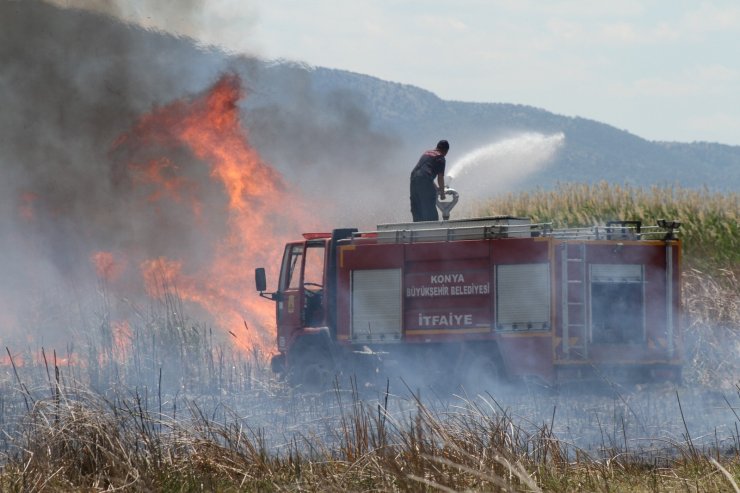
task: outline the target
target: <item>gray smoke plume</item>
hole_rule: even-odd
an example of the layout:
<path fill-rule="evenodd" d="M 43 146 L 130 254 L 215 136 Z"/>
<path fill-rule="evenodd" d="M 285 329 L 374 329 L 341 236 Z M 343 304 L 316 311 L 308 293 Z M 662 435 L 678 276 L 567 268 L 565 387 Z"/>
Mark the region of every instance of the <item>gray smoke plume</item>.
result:
<path fill-rule="evenodd" d="M 225 49 L 255 54 L 254 43 L 250 37 L 251 27 L 256 18 L 254 11 L 237 0 L 221 0 L 207 3 L 203 0 L 44 0 L 48 3 L 60 7 L 84 10 L 102 15 L 150 30 L 161 31 L 177 36 L 187 37 L 193 42 L 205 45 L 218 45 Z"/>
<path fill-rule="evenodd" d="M 408 213 L 408 184 L 404 181 L 402 193 L 387 194 L 400 162 L 404 178 L 413 165 L 399 158 L 400 139 L 374 128 L 362 97 L 348 90 L 328 90 L 313 86 L 309 71 L 305 67 L 294 64 L 280 64 L 266 67 L 253 82 L 254 99 L 248 98 L 245 120 L 250 129 L 251 140 L 265 158 L 283 172 L 290 181 L 299 184 L 320 217 L 331 227 L 372 227 L 393 212 Z"/>
<path fill-rule="evenodd" d="M 173 32 L 192 32 L 197 24 L 205 0 L 45 0 L 49 3 L 61 7 L 85 10 L 117 18 L 126 21 L 142 21 L 149 19 L 160 22 L 165 20 Z"/>
<path fill-rule="evenodd" d="M 90 255 L 95 250 L 121 248 L 134 241 L 145 254 L 157 255 L 172 245 L 187 244 L 192 231 L 178 222 L 178 209 L 170 208 L 158 217 L 131 217 L 129 206 L 136 198 L 119 160 L 111 152 L 113 141 L 143 113 L 174 96 L 203 90 L 223 67 L 225 58 L 217 52 L 202 51 L 173 37 L 152 33 L 77 10 L 62 10 L 38 1 L 0 1 L 0 130 L 1 200 L 0 245 L 4 254 L 0 262 L 0 294 L 3 300 L 3 323 L 22 325 L 19 316 L 40 311 L 28 302 L 55 287 L 65 293 L 74 292 L 84 278 L 91 276 Z M 58 323 L 53 333 L 61 337 L 68 328 Z"/>
<path fill-rule="evenodd" d="M 130 147 L 114 145 L 143 115 L 174 101 L 203 93 L 227 71 L 242 76 L 247 97 L 241 117 L 248 127 L 251 141 L 263 158 L 312 199 L 328 227 L 351 226 L 368 211 L 360 197 L 377 194 L 378 169 L 389 162 L 395 140 L 373 130 L 359 98 L 351 93 L 327 93 L 311 86 L 305 67 L 266 64 L 254 58 L 232 57 L 216 49 L 199 47 L 193 41 L 117 21 L 130 18 L 133 8 L 152 8 L 156 15 L 170 15 L 195 26 L 202 2 L 153 2 L 57 1 L 59 5 L 86 9 L 62 8 L 38 0 L 0 0 L 0 145 L 0 247 L 4 253 L 0 263 L 0 335 L 6 343 L 9 326 L 22 326 L 41 311 L 48 313 L 53 291 L 66 308 L 84 304 L 78 299 L 70 301 L 95 274 L 89 258 L 96 251 L 126 251 L 136 256 L 128 261 L 164 256 L 182 260 L 186 269 L 195 269 L 211 255 L 215 241 L 225 230 L 222 213 L 226 199 L 223 192 L 186 148 L 159 148 L 154 144 Z M 195 228 L 190 210 L 166 196 L 149 208 L 146 201 L 155 191 L 137 183 L 136 169 L 129 164 L 164 157 L 176 164 L 165 169 L 189 185 L 185 192 L 202 204 L 207 221 Z M 74 330 L 83 330 L 77 322 L 48 321 L 36 340 L 66 340 Z M 39 300 L 46 307 L 41 310 L 29 300 Z M 255 266 L 242 266 L 247 273 Z"/>

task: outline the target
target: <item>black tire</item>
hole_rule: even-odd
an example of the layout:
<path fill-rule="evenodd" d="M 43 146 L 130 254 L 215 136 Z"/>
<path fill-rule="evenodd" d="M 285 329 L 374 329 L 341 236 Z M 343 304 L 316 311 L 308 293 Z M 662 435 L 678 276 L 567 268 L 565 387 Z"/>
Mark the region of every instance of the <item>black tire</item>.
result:
<path fill-rule="evenodd" d="M 286 370 L 285 359 L 285 355 L 281 353 L 273 356 L 270 361 L 271 371 L 277 375 L 284 374 Z"/>
<path fill-rule="evenodd" d="M 331 389 L 336 375 L 336 365 L 333 356 L 327 347 L 313 346 L 305 346 L 295 351 L 288 359 L 288 382 L 293 386 L 309 392 L 319 392 Z"/>
<path fill-rule="evenodd" d="M 495 353 L 483 352 L 477 352 L 472 354 L 468 362 L 463 369 L 463 384 L 468 391 L 478 392 L 496 390 L 496 388 L 501 386 L 504 382 L 505 376 L 502 370 L 501 365 Z"/>

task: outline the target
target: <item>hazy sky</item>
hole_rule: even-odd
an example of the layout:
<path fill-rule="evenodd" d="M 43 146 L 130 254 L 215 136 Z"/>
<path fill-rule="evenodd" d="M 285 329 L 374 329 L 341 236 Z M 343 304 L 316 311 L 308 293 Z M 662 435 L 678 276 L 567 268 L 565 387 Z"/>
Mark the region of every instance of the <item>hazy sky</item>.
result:
<path fill-rule="evenodd" d="M 740 2 L 733 0 L 707 2 L 679 0 L 311 0 L 52 0 L 65 5 L 85 4 L 98 8 L 115 3 L 122 16 L 139 23 L 191 35 L 204 42 L 220 44 L 233 51 L 259 55 L 266 58 L 285 58 L 325 67 L 344 69 L 425 88 L 445 99 L 484 102 L 504 102 L 535 106 L 560 114 L 595 119 L 652 140 L 708 141 L 740 145 Z"/>

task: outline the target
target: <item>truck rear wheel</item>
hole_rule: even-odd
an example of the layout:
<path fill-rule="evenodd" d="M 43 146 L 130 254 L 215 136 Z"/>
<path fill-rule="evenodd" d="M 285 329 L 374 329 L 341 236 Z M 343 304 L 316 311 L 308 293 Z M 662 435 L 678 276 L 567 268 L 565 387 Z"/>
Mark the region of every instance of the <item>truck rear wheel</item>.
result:
<path fill-rule="evenodd" d="M 504 374 L 499 363 L 497 355 L 486 352 L 477 352 L 472 355 L 468 363 L 463 369 L 463 383 L 467 390 L 476 391 L 491 390 L 501 385 L 504 380 Z"/>

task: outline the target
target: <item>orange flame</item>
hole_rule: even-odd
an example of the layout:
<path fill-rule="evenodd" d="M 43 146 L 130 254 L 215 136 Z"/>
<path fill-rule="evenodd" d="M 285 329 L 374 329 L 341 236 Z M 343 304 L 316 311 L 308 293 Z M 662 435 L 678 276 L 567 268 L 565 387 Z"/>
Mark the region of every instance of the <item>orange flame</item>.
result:
<path fill-rule="evenodd" d="M 113 357 L 120 361 L 125 361 L 126 359 L 127 353 L 131 343 L 132 335 L 131 329 L 128 321 L 124 320 L 117 321 L 112 324 L 113 349 Z"/>
<path fill-rule="evenodd" d="M 253 267 L 258 266 L 277 266 L 285 242 L 303 230 L 314 228 L 313 220 L 307 213 L 308 208 L 298 193 L 287 186 L 279 172 L 263 161 L 249 143 L 246 131 L 241 125 L 237 102 L 243 96 L 238 76 L 229 75 L 221 78 L 204 96 L 191 100 L 180 100 L 158 109 L 140 119 L 131 132 L 120 137 L 115 146 L 155 145 L 164 152 L 177 147 L 188 149 L 208 171 L 209 178 L 219 184 L 227 205 L 222 220 L 228 227 L 226 233 L 215 239 L 213 258 L 204 266 L 189 264 L 187 258 L 169 259 L 165 257 L 145 260 L 140 266 L 148 294 L 158 298 L 162 285 L 174 285 L 183 300 L 197 303 L 211 313 L 218 327 L 232 334 L 236 343 L 247 350 L 256 347 L 272 352 L 274 345 L 274 305 L 256 296 L 253 283 Z M 202 210 L 197 183 L 181 176 L 181 165 L 167 156 L 147 161 L 147 165 L 129 164 L 134 176 L 133 184 L 144 183 L 157 189 L 146 198 L 150 202 L 155 202 L 166 196 L 176 203 L 187 203 L 197 223 Z M 204 217 L 202 221 L 207 222 L 212 218 Z"/>
<path fill-rule="evenodd" d="M 178 167 L 169 157 L 162 157 L 152 160 L 145 164 L 131 163 L 129 167 L 132 171 L 134 183 L 144 183 L 154 185 L 158 187 L 149 195 L 148 200 L 153 203 L 158 201 L 164 197 L 172 198 L 177 203 L 189 206 L 196 218 L 200 219 L 202 211 L 202 205 L 197 195 L 197 183 L 177 175 Z"/>
<path fill-rule="evenodd" d="M 65 366 L 75 366 L 83 368 L 87 366 L 86 360 L 80 358 L 78 354 L 74 353 L 68 354 L 66 358 L 59 356 L 55 353 L 46 352 L 42 349 L 36 350 L 32 352 L 27 351 L 20 353 L 8 353 L 6 347 L 6 352 L 0 355 L 0 367 L 7 367 L 14 366 L 19 368 L 28 365 L 46 365 L 50 366 L 55 365 L 60 367 Z"/>
<path fill-rule="evenodd" d="M 92 253 L 90 259 L 95 269 L 98 278 L 110 282 L 114 282 L 119 278 L 125 269 L 125 264 L 122 260 L 116 259 L 115 255 L 111 252 L 103 251 Z"/>
<path fill-rule="evenodd" d="M 35 219 L 34 207 L 38 197 L 35 193 L 29 192 L 22 192 L 20 195 L 19 213 L 22 218 L 29 221 Z"/>

